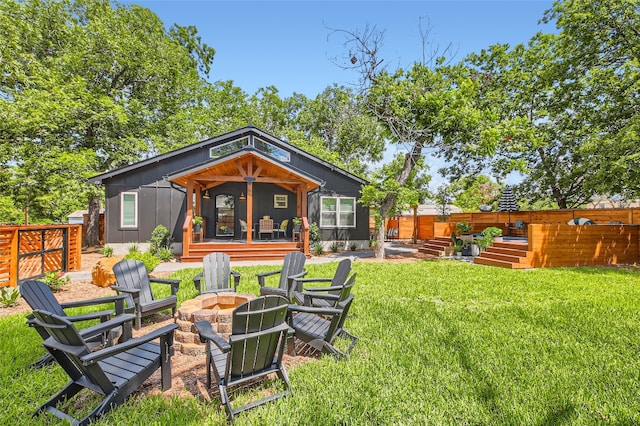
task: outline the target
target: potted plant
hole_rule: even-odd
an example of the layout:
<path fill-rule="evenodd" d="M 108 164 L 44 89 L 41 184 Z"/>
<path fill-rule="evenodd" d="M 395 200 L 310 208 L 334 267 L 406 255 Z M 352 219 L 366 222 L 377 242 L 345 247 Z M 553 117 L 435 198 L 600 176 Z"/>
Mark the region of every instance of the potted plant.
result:
<path fill-rule="evenodd" d="M 194 216 L 193 218 L 194 232 L 200 232 L 202 227 L 203 219 L 201 216 Z"/>
<path fill-rule="evenodd" d="M 471 233 L 472 229 L 472 226 L 466 221 L 463 221 L 456 223 L 456 228 L 459 234 L 463 235 L 467 235 Z"/>
<path fill-rule="evenodd" d="M 463 244 L 463 240 L 457 237 L 456 233 L 452 233 L 451 236 L 452 243 L 454 252 L 456 256 L 461 256 L 462 254 Z"/>
<path fill-rule="evenodd" d="M 490 247 L 493 243 L 494 238 L 502 235 L 502 229 L 495 227 L 489 227 L 485 228 L 480 236 L 476 238 L 476 242 L 479 246 L 482 251 L 486 250 L 489 246 Z"/>
<path fill-rule="evenodd" d="M 301 228 L 302 220 L 302 219 L 298 217 L 294 217 L 292 220 L 294 233 L 295 231 L 299 232 Z"/>

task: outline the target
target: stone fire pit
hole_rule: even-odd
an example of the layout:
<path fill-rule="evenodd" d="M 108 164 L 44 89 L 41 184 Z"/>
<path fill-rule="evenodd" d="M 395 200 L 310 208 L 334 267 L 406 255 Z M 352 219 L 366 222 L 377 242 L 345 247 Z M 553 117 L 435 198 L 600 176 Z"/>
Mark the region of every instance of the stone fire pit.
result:
<path fill-rule="evenodd" d="M 218 293 L 202 294 L 193 299 L 183 302 L 179 308 L 176 321 L 179 327 L 175 332 L 174 339 L 174 348 L 185 354 L 197 355 L 205 353 L 205 345 L 200 343 L 199 336 L 195 327 L 194 322 L 205 320 L 210 322 L 214 330 L 225 339 L 229 337 L 231 331 L 232 311 L 240 305 L 256 297 L 250 294 L 239 294 L 232 292 Z"/>

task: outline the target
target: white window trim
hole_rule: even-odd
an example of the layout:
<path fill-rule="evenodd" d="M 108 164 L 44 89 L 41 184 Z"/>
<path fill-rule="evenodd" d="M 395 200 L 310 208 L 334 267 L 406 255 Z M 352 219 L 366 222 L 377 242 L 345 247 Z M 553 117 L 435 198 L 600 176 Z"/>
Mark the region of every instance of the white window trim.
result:
<path fill-rule="evenodd" d="M 326 196 L 322 196 L 320 202 L 320 228 L 356 228 L 357 222 L 357 214 L 356 197 Z M 323 215 L 323 199 L 336 199 L 336 225 L 326 225 L 322 223 Z M 346 200 L 344 199 L 353 200 L 353 225 L 340 225 L 340 200 Z"/>
<path fill-rule="evenodd" d="M 137 192 L 121 192 L 120 195 L 120 227 L 127 229 L 133 229 L 138 228 L 139 209 L 138 208 L 139 205 L 138 200 L 139 200 Z M 124 199 L 125 195 L 134 195 L 134 225 L 124 225 Z"/>

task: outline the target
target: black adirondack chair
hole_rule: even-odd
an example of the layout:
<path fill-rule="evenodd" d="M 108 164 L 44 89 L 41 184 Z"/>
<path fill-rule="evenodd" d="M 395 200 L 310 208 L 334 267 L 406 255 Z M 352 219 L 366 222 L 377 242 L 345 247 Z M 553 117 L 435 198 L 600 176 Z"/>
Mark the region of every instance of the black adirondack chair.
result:
<path fill-rule="evenodd" d="M 306 256 L 301 252 L 290 252 L 285 256 L 282 268 L 280 270 L 256 274 L 260 287 L 260 295 L 275 295 L 285 297 L 288 301 L 292 300 L 294 285 L 294 279 L 301 278 L 305 276 L 307 272 L 304 268 L 306 260 Z M 279 285 L 275 288 L 266 286 L 266 277 L 270 276 L 280 274 Z"/>
<path fill-rule="evenodd" d="M 153 331 L 144 336 L 131 339 L 123 343 L 91 352 L 75 326 L 65 317 L 41 310 L 34 310 L 34 321 L 36 325 L 45 329 L 51 337 L 42 344 L 69 376 L 70 380 L 61 391 L 37 409 L 34 416 L 44 411 L 60 419 L 68 421 L 75 425 L 85 425 L 103 415 L 116 406 L 120 404 L 144 382 L 152 373 L 161 368 L 162 391 L 171 388 L 171 363 L 173 332 L 177 325 L 172 324 Z M 82 419 L 76 419 L 56 407 L 60 402 L 69 400 L 85 388 L 103 395 L 104 399 Z M 108 330 L 118 322 L 116 318 L 96 326 Z M 160 338 L 159 343 L 151 341 Z"/>
<path fill-rule="evenodd" d="M 293 305 L 289 305 L 288 317 L 289 325 L 295 330 L 295 337 L 317 351 L 335 356 L 339 359 L 349 354 L 359 339 L 344 329 L 344 323 L 347 317 L 354 295 L 351 294 L 344 300 L 338 303 L 335 308 L 326 308 L 307 306 Z M 343 352 L 334 345 L 335 340 L 339 337 L 344 337 L 350 340 L 350 344 L 347 350 Z"/>
<path fill-rule="evenodd" d="M 354 272 L 340 285 L 325 287 L 311 287 L 304 291 L 294 293 L 294 298 L 299 305 L 321 307 L 336 308 L 339 302 L 344 301 L 351 293 L 352 289 L 356 282 L 356 272 Z"/>
<path fill-rule="evenodd" d="M 317 278 L 307 277 L 294 279 L 294 288 L 293 299 L 299 304 L 309 304 L 304 302 L 305 298 L 305 294 L 311 296 L 310 292 L 317 293 L 313 305 L 325 307 L 334 306 L 340 299 L 340 295 L 344 293 L 344 287 L 351 271 L 352 267 L 352 260 L 347 258 L 340 261 L 332 278 Z M 328 287 L 309 287 L 305 284 L 314 283 L 323 283 L 326 282 L 330 283 Z M 345 294 L 342 298 L 343 299 L 349 294 Z"/>
<path fill-rule="evenodd" d="M 120 294 L 126 294 L 127 312 L 133 312 L 136 316 L 134 328 L 138 330 L 141 326 L 141 318 L 168 309 L 172 309 L 172 314 L 175 320 L 177 304 L 177 298 L 176 293 L 178 291 L 180 280 L 150 278 L 142 262 L 135 260 L 123 260 L 113 265 L 113 270 L 116 280 L 117 285 L 110 287 Z M 171 285 L 171 295 L 165 298 L 157 299 L 153 295 L 151 287 L 151 282 Z"/>
<path fill-rule="evenodd" d="M 207 254 L 203 259 L 203 272 L 194 277 L 194 284 L 196 288 L 201 294 L 206 293 L 211 293 L 235 291 L 240 281 L 241 275 L 237 272 L 230 269 L 230 255 L 219 252 Z M 230 288 L 230 277 L 233 276 L 233 288 Z M 204 281 L 204 287 L 202 287 L 202 281 Z"/>
<path fill-rule="evenodd" d="M 214 332 L 210 322 L 200 321 L 195 324 L 199 332 L 201 341 L 206 343 L 207 386 L 211 388 L 211 371 L 214 374 L 221 398 L 230 419 L 233 423 L 236 414 L 286 395 L 292 392 L 287 373 L 282 363 L 287 336 L 291 331 L 286 322 L 287 308 L 287 300 L 279 296 L 263 296 L 247 302 L 234 309 L 232 317 L 232 333 L 228 341 L 222 338 Z M 284 391 L 263 398 L 233 409 L 232 404 L 227 391 L 229 387 L 243 384 L 259 378 L 263 378 L 274 372 L 284 384 Z"/>
<path fill-rule="evenodd" d="M 54 313 L 73 322 L 78 322 L 98 319 L 102 322 L 108 321 L 114 313 L 121 316 L 124 312 L 124 295 L 113 296 L 72 302 L 59 303 L 48 285 L 40 281 L 34 280 L 26 280 L 19 285 L 20 294 L 33 310 L 43 310 Z M 82 329 L 80 334 L 90 348 L 94 348 L 113 344 L 113 339 L 119 335 L 120 341 L 124 341 L 131 337 L 131 317 L 126 318 L 118 325 L 112 329 L 104 332 L 97 332 L 92 328 Z M 104 310 L 82 314 L 67 315 L 65 309 L 80 307 L 101 305 L 113 303 L 115 309 Z M 47 331 L 33 322 L 34 316 L 29 314 L 27 324 L 33 327 L 44 340 L 50 337 Z M 39 368 L 52 362 L 54 358 L 47 354 L 31 366 L 35 368 Z"/>

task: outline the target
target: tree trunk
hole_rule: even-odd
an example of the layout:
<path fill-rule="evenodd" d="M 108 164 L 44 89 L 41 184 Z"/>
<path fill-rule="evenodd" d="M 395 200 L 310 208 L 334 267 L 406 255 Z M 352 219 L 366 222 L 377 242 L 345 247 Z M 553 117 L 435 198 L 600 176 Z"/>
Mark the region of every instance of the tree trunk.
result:
<path fill-rule="evenodd" d="M 398 197 L 397 193 L 387 193 L 383 201 L 380 206 L 379 215 L 380 213 L 381 223 L 376 231 L 376 244 L 374 248 L 374 254 L 376 259 L 384 259 L 385 255 L 384 251 L 385 227 L 385 222 L 393 208 L 395 207 Z M 421 138 L 414 143 L 410 153 L 406 154 L 403 167 L 397 180 L 403 186 L 408 180 L 414 167 L 421 155 L 425 142 L 425 138 Z"/>
<path fill-rule="evenodd" d="M 86 236 L 86 240 L 84 244 L 87 247 L 95 247 L 100 246 L 99 224 L 100 218 L 100 202 L 98 198 L 94 198 L 89 201 L 88 220 Z"/>

